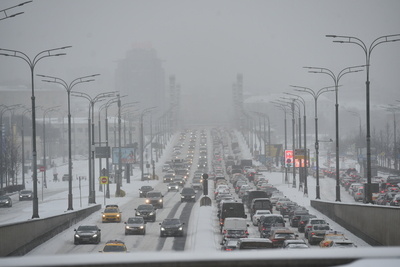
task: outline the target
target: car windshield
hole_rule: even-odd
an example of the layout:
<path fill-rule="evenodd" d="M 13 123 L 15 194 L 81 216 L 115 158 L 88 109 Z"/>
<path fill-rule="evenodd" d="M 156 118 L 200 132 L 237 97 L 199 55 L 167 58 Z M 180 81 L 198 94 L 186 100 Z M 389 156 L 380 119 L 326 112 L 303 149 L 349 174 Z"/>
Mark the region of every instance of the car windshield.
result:
<path fill-rule="evenodd" d="M 103 250 L 103 252 L 125 252 L 126 250 L 125 246 L 119 245 L 106 245 Z"/>
<path fill-rule="evenodd" d="M 97 226 L 79 226 L 77 230 L 80 231 L 97 231 L 98 227 L 97 229 Z"/>
<path fill-rule="evenodd" d="M 137 209 L 138 210 L 153 210 L 154 209 L 153 205 L 139 205 Z"/>
<path fill-rule="evenodd" d="M 107 210 L 106 208 L 104 212 L 107 213 L 118 213 L 118 209 L 114 208 L 107 208 Z"/>
<path fill-rule="evenodd" d="M 141 190 L 151 190 L 154 189 L 150 186 L 143 186 L 142 185 Z"/>
<path fill-rule="evenodd" d="M 161 197 L 161 193 L 157 192 L 148 192 L 146 196 L 150 198 Z"/>
<path fill-rule="evenodd" d="M 20 194 L 30 194 L 33 192 L 29 190 L 25 190 L 20 192 L 22 193 Z"/>
<path fill-rule="evenodd" d="M 182 191 L 182 193 L 189 194 L 194 194 L 195 192 L 193 189 L 189 188 L 184 188 Z"/>
<path fill-rule="evenodd" d="M 166 219 L 163 221 L 163 225 L 175 225 L 180 224 L 180 220 L 178 219 Z"/>
<path fill-rule="evenodd" d="M 144 222 L 143 218 L 139 217 L 134 217 L 136 218 L 129 218 L 127 223 L 132 224 L 139 224 Z"/>
<path fill-rule="evenodd" d="M 293 239 L 295 238 L 295 234 L 293 233 L 276 233 L 275 236 L 275 238 L 283 239 L 287 239 L 291 238 Z"/>

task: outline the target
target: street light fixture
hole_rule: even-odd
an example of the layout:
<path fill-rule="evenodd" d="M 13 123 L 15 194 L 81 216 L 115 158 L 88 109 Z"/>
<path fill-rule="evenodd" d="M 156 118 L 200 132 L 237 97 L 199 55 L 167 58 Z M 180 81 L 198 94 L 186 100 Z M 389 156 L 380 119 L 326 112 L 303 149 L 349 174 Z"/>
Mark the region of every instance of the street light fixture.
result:
<path fill-rule="evenodd" d="M 33 1 L 28 1 L 24 2 L 14 6 L 1 10 L 0 11 L 2 14 L 3 12 L 5 17 L 1 18 L 0 19 L 1 20 L 7 19 L 10 18 L 23 14 L 25 12 L 20 12 L 10 15 L 8 15 L 6 11 L 12 9 L 16 7 L 22 6 L 31 2 Z"/>
<path fill-rule="evenodd" d="M 271 103 L 275 104 L 276 107 L 280 109 L 284 112 L 284 141 L 285 145 L 284 150 L 287 150 L 287 121 L 286 117 L 287 113 L 287 105 L 285 105 L 279 102 L 271 101 Z M 289 183 L 288 178 L 288 176 L 286 162 L 284 162 L 285 176 L 285 183 Z"/>
<path fill-rule="evenodd" d="M 37 54 L 32 60 L 24 53 L 20 51 L 0 48 L 0 56 L 7 56 L 19 58 L 25 61 L 29 65 L 31 72 L 31 84 L 32 94 L 31 98 L 32 102 L 32 158 L 33 182 L 33 202 L 32 200 L 33 208 L 33 213 L 32 218 L 39 218 L 38 206 L 37 185 L 37 159 L 36 136 L 36 113 L 35 106 L 34 83 L 34 69 L 36 65 L 41 59 L 49 57 L 60 56 L 66 55 L 66 53 L 57 53 L 53 54 L 54 51 L 62 50 L 72 47 L 70 46 L 63 46 L 65 47 L 56 48 L 42 51 Z"/>
<path fill-rule="evenodd" d="M 71 122 L 70 101 L 70 94 L 74 86 L 80 83 L 82 83 L 94 81 L 94 79 L 88 79 L 99 75 L 101 74 L 95 74 L 87 76 L 80 77 L 75 79 L 69 84 L 64 80 L 60 78 L 46 75 L 36 74 L 40 77 L 45 78 L 44 82 L 60 84 L 62 86 L 63 86 L 67 93 L 68 109 L 68 176 L 69 174 L 68 186 L 69 190 L 68 195 L 68 210 L 73 210 L 73 205 L 72 182 L 72 145 Z"/>
<path fill-rule="evenodd" d="M 94 139 L 94 104 L 105 99 L 103 98 L 114 96 L 116 92 L 109 92 L 101 93 L 92 98 L 90 95 L 82 92 L 77 92 L 73 91 L 71 95 L 77 97 L 81 97 L 86 99 L 89 101 L 88 132 L 88 145 L 89 147 L 88 156 L 90 159 L 88 160 L 89 176 L 89 204 L 95 203 L 95 181 L 94 176 L 95 172 L 94 163 L 95 165 L 94 158 L 94 148 L 95 144 Z"/>
<path fill-rule="evenodd" d="M 315 112 L 314 110 L 315 116 L 315 140 L 316 160 L 316 199 L 320 199 L 320 194 L 319 175 L 319 150 L 318 129 L 318 120 L 317 101 L 318 99 L 321 94 L 334 91 L 335 90 L 331 90 L 332 86 L 322 88 L 315 92 L 315 91 L 309 88 L 300 86 L 291 86 L 295 88 L 295 90 L 301 92 L 305 92 L 311 94 L 314 99 L 315 107 Z"/>
<path fill-rule="evenodd" d="M 372 203 L 371 179 L 372 175 L 371 170 L 371 146 L 370 123 L 370 84 L 369 77 L 370 57 L 373 50 L 376 46 L 383 43 L 400 41 L 400 34 L 390 35 L 382 36 L 377 38 L 370 44 L 369 49 L 366 45 L 362 40 L 356 37 L 350 36 L 326 35 L 326 37 L 334 38 L 338 38 L 341 40 L 335 40 L 332 42 L 339 43 L 348 43 L 355 44 L 362 48 L 365 54 L 366 64 L 365 63 L 367 76 L 366 79 L 366 125 L 367 159 L 367 186 L 365 194 L 366 198 L 366 203 Z"/>
<path fill-rule="evenodd" d="M 335 104 L 335 120 L 336 138 L 335 142 L 336 148 L 336 172 L 335 170 L 336 178 L 336 201 L 339 202 L 341 201 L 340 195 L 340 191 L 339 170 L 340 169 L 339 164 L 340 159 L 339 158 L 339 112 L 338 93 L 339 81 L 345 74 L 358 72 L 363 71 L 362 67 L 365 67 L 365 64 L 360 66 L 354 66 L 345 68 L 340 71 L 338 75 L 335 75 L 331 70 L 327 68 L 315 67 L 303 67 L 307 69 L 310 69 L 309 73 L 320 73 L 329 75 L 334 81 L 336 101 Z"/>
<path fill-rule="evenodd" d="M 302 103 L 303 107 L 303 123 L 304 141 L 303 139 L 304 145 L 304 171 L 303 169 L 304 177 L 304 187 L 303 192 L 305 196 L 308 196 L 308 163 L 307 165 L 308 159 L 307 139 L 306 109 L 306 104 L 304 98 L 299 95 L 286 92 L 283 93 L 294 97 L 293 99 Z M 300 166 L 302 165 L 300 162 Z"/>
<path fill-rule="evenodd" d="M 141 179 L 143 182 L 144 175 L 143 177 L 144 169 L 144 160 L 143 156 L 144 152 L 144 137 L 143 122 L 143 118 L 146 113 L 151 112 L 154 108 L 155 110 L 156 106 L 152 107 L 146 108 L 141 112 L 140 119 L 140 128 L 141 132 L 140 139 L 141 140 L 140 145 L 140 154 L 141 164 L 140 162 L 141 170 Z"/>
<path fill-rule="evenodd" d="M 44 177 L 44 187 L 47 188 L 47 180 L 46 173 L 47 169 L 46 150 L 46 135 L 45 122 L 45 118 L 46 114 L 56 110 L 61 106 L 53 106 L 55 107 L 51 107 L 44 110 L 43 115 L 43 123 L 42 127 L 43 131 L 43 155 Z"/>

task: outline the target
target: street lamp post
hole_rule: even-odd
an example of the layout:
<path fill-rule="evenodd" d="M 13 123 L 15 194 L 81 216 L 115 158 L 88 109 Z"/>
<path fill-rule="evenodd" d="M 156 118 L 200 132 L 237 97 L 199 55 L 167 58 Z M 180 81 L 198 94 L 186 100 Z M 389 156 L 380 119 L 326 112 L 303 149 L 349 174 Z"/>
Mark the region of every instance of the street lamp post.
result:
<path fill-rule="evenodd" d="M 43 127 L 42 125 L 43 133 L 43 157 L 44 175 L 44 187 L 47 188 L 47 179 L 46 175 L 47 169 L 46 150 L 46 135 L 45 124 L 45 120 L 46 114 L 56 110 L 61 106 L 54 106 L 56 107 L 51 107 L 44 110 L 43 115 Z"/>
<path fill-rule="evenodd" d="M 34 69 L 37 63 L 42 59 L 48 57 L 67 55 L 64 53 L 57 53 L 53 54 L 54 51 L 62 50 L 72 47 L 70 46 L 63 47 L 57 48 L 41 51 L 32 60 L 24 53 L 20 51 L 0 48 L 0 56 L 9 56 L 19 58 L 25 61 L 29 65 L 31 72 L 31 78 L 32 94 L 31 98 L 32 102 L 32 158 L 33 182 L 33 213 L 32 218 L 39 218 L 38 204 L 37 187 L 37 159 L 36 136 L 36 116 L 35 105 L 34 82 Z"/>
<path fill-rule="evenodd" d="M 274 103 L 276 107 L 277 107 L 283 111 L 284 113 L 284 140 L 285 145 L 284 149 L 286 152 L 287 148 L 287 118 L 286 120 L 287 114 L 287 106 L 282 104 L 278 102 L 271 101 L 271 103 Z M 284 165 L 285 173 L 285 183 L 289 183 L 288 179 L 287 166 L 285 161 L 283 164 Z"/>
<path fill-rule="evenodd" d="M 73 210 L 73 205 L 72 182 L 72 143 L 71 122 L 70 95 L 73 87 L 78 84 L 88 82 L 94 81 L 94 79 L 89 79 L 100 74 L 95 74 L 87 76 L 80 77 L 75 79 L 69 84 L 64 80 L 60 78 L 56 77 L 38 74 L 37 76 L 45 78 L 44 82 L 60 84 L 65 89 L 67 93 L 68 109 L 68 173 L 69 177 L 68 184 L 68 210 Z"/>
<path fill-rule="evenodd" d="M 140 154 L 141 164 L 140 162 L 141 170 L 141 179 L 143 182 L 144 175 L 143 177 L 144 169 L 144 156 L 143 158 L 144 150 L 144 137 L 143 122 L 143 118 L 145 114 L 156 108 L 157 107 L 149 107 L 151 108 L 147 108 L 142 111 L 140 117 L 140 140 L 141 138 L 140 147 Z"/>
<path fill-rule="evenodd" d="M 91 96 L 85 93 L 81 92 L 72 92 L 72 96 L 85 98 L 89 101 L 89 105 L 88 128 L 88 145 L 89 147 L 88 156 L 90 159 L 88 160 L 89 174 L 89 204 L 96 203 L 95 200 L 95 167 L 94 156 L 95 150 L 94 152 L 95 147 L 94 136 L 94 105 L 95 103 L 103 100 L 104 98 L 114 96 L 114 92 L 109 92 L 101 93 L 92 98 Z"/>
<path fill-rule="evenodd" d="M 22 180 L 22 184 L 25 188 L 25 149 L 24 142 L 25 144 L 24 137 L 24 118 L 26 113 L 31 112 L 31 109 L 25 109 L 22 114 L 21 125 L 21 129 L 22 147 Z"/>
<path fill-rule="evenodd" d="M 309 159 L 308 160 L 307 140 L 306 111 L 306 104 L 304 98 L 298 95 L 290 93 L 284 92 L 285 94 L 290 95 L 296 97 L 296 101 L 297 100 L 302 103 L 303 107 L 303 124 L 304 142 L 303 140 L 304 146 L 304 191 L 304 195 L 307 196 L 308 196 L 308 165 L 307 163 Z"/>
<path fill-rule="evenodd" d="M 32 2 L 32 0 L 31 1 L 27 1 L 11 7 L 1 10 L 0 9 L 0 13 L 3 13 L 4 15 L 4 17 L 0 18 L 0 20 L 4 20 L 10 18 L 23 14 L 25 12 L 19 12 L 14 14 L 8 15 L 7 12 L 9 10 L 17 7 L 22 6 L 28 3 Z"/>
<path fill-rule="evenodd" d="M 365 66 L 354 66 L 348 67 L 340 71 L 338 75 L 335 75 L 331 70 L 327 68 L 315 67 L 303 67 L 309 69 L 310 69 L 309 73 L 321 73 L 329 75 L 333 79 L 335 88 L 335 99 L 336 97 L 335 106 L 335 128 L 336 132 L 335 136 L 336 154 L 336 168 L 335 172 L 336 176 L 336 201 L 339 202 L 341 201 L 340 194 L 340 183 L 339 168 L 340 170 L 339 164 L 340 160 L 339 159 L 339 112 L 338 93 L 339 81 L 345 74 L 359 72 L 363 70 L 359 68 L 363 67 Z"/>
<path fill-rule="evenodd" d="M 357 45 L 362 48 L 365 54 L 366 65 L 366 75 L 367 73 L 366 82 L 366 134 L 367 156 L 367 186 L 365 194 L 366 198 L 366 203 L 372 203 L 371 180 L 372 173 L 371 172 L 371 146 L 370 123 L 370 84 L 369 77 L 370 57 L 373 50 L 376 46 L 383 43 L 400 41 L 400 34 L 390 35 L 382 36 L 377 38 L 370 44 L 369 49 L 366 45 L 362 40 L 356 37 L 350 36 L 326 35 L 326 37 L 337 38 L 341 40 L 335 40 L 332 42 L 341 43 L 349 43 Z"/>
<path fill-rule="evenodd" d="M 334 91 L 330 89 L 333 87 L 325 87 L 320 89 L 316 92 L 310 88 L 298 86 L 291 86 L 294 87 L 296 91 L 303 92 L 305 92 L 311 94 L 314 99 L 315 109 L 314 108 L 315 118 L 315 140 L 316 160 L 316 199 L 320 199 L 320 194 L 319 175 L 319 150 L 318 129 L 318 118 L 317 101 L 320 95 L 324 93 Z"/>

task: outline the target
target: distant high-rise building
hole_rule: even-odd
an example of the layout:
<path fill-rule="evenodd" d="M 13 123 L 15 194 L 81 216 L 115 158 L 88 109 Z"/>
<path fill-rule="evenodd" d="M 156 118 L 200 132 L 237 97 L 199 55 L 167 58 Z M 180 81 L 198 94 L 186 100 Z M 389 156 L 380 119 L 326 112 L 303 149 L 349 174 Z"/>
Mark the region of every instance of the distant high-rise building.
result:
<path fill-rule="evenodd" d="M 128 103 L 128 102 L 139 101 L 141 109 L 157 106 L 156 113 L 160 113 L 164 111 L 168 104 L 165 100 L 166 95 L 165 88 L 165 83 L 164 70 L 162 66 L 162 62 L 158 57 L 155 49 L 148 47 L 136 47 L 127 52 L 126 58 L 119 61 L 115 74 L 116 86 L 116 90 L 120 91 L 120 95 L 129 95 L 122 101 Z"/>

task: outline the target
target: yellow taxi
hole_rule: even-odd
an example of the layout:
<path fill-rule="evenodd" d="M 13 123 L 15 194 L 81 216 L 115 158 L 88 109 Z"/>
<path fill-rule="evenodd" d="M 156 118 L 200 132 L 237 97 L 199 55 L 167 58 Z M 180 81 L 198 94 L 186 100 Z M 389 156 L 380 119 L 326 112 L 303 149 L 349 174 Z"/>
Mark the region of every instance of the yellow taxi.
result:
<path fill-rule="evenodd" d="M 101 249 L 99 252 L 106 253 L 126 253 L 128 252 L 124 242 L 120 240 L 111 240 L 107 241 L 102 251 Z"/>
<path fill-rule="evenodd" d="M 102 222 L 121 222 L 122 218 L 122 213 L 119 209 L 118 205 L 107 205 L 104 211 L 103 213 L 102 211 Z"/>
<path fill-rule="evenodd" d="M 331 247 L 333 241 L 340 241 L 347 240 L 347 239 L 344 234 L 336 231 L 331 231 L 333 232 L 327 232 L 325 235 L 324 239 L 321 241 L 320 242 L 319 246 L 324 248 Z"/>

